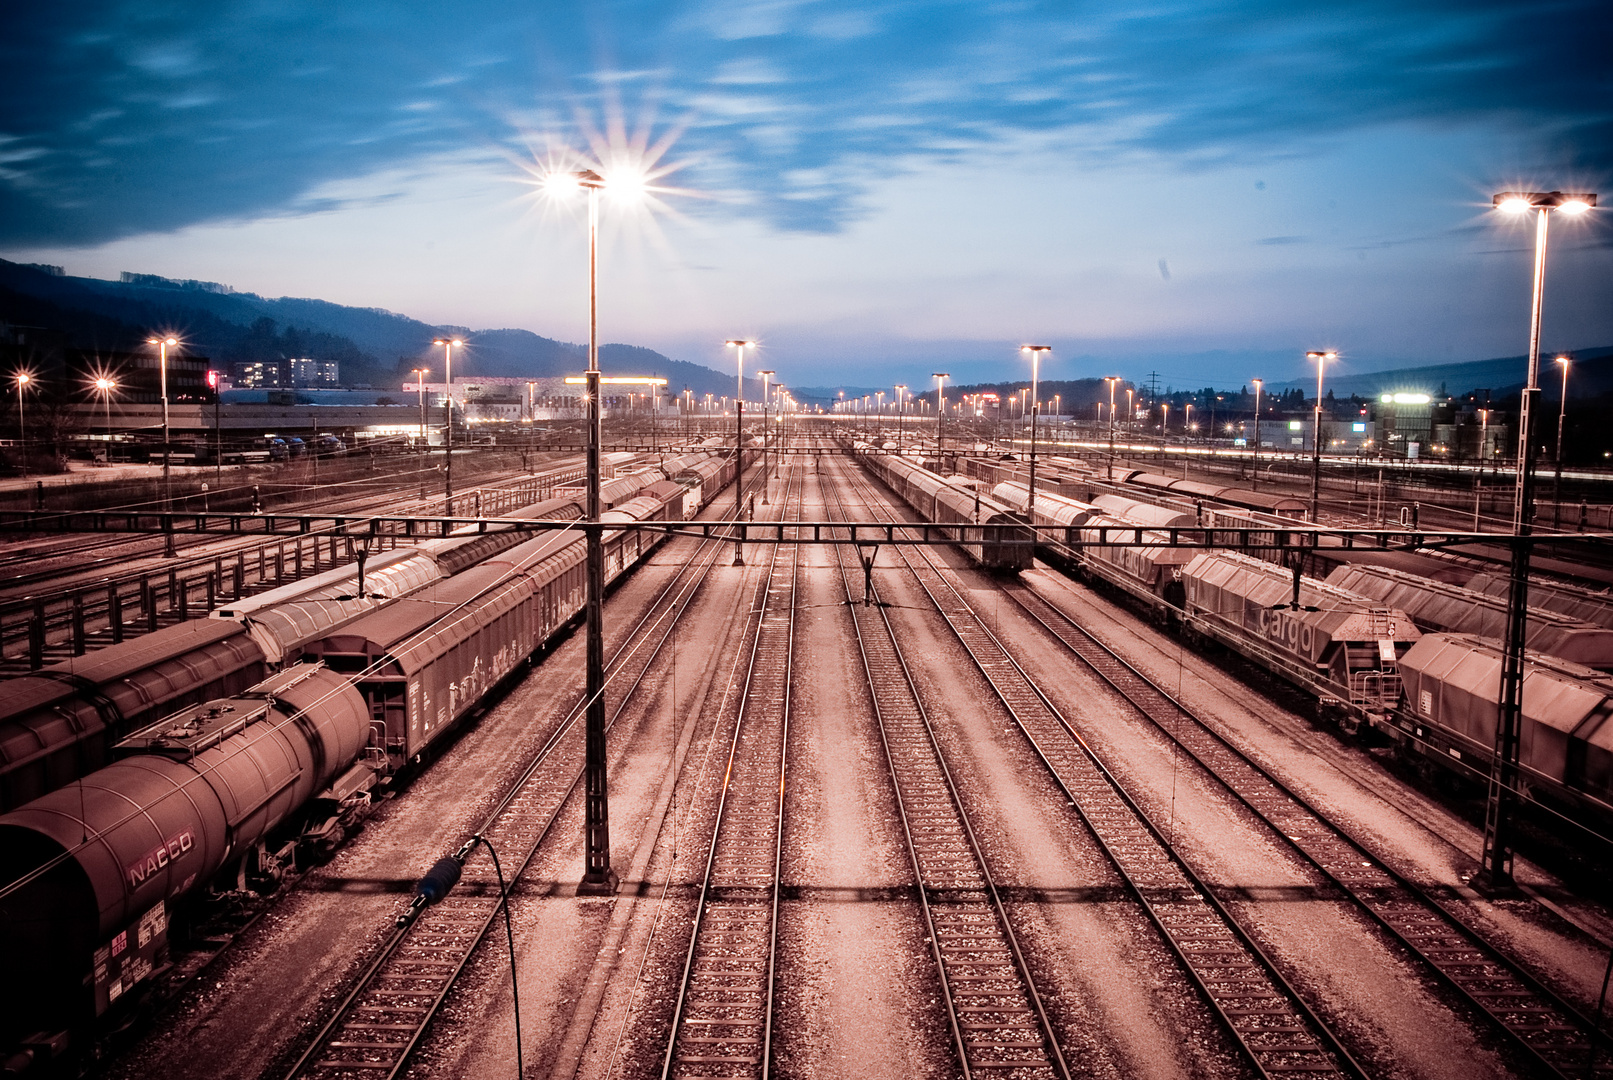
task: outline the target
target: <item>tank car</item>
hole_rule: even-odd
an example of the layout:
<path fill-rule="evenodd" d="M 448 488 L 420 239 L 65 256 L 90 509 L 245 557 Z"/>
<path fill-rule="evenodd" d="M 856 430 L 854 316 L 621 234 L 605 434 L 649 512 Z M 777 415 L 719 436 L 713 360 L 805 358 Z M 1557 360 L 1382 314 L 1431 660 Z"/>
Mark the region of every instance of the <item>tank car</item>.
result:
<path fill-rule="evenodd" d="M 271 848 L 297 829 L 299 812 L 331 790 L 367 745 L 371 721 L 361 696 L 340 676 L 313 665 L 294 667 L 229 698 L 206 702 L 146 728 L 119 744 L 120 760 L 0 817 L 0 948 L 7 958 L 6 977 L 0 983 L 0 1045 L 12 1045 L 36 1031 L 82 1028 L 117 1005 L 163 963 L 168 916 L 175 901 L 232 868 L 246 882 L 274 870 Z"/>
<path fill-rule="evenodd" d="M 1298 578 L 1297 610 L 1293 572 L 1263 561 L 1235 553 L 1200 553 L 1183 570 L 1188 620 L 1192 626 L 1319 695 L 1324 704 L 1347 704 L 1363 715 L 1380 719 L 1399 703 L 1401 688 L 1398 659 L 1421 635 L 1407 613 L 1313 578 Z"/>
<path fill-rule="evenodd" d="M 1507 618 L 1507 601 L 1462 587 L 1417 576 L 1389 568 L 1356 564 L 1337 568 L 1326 579 L 1332 584 L 1405 610 L 1422 630 L 1466 634 L 1498 640 L 1504 637 Z M 1527 614 L 1525 642 L 1527 648 L 1592 668 L 1613 670 L 1613 630 L 1543 608 L 1531 606 Z"/>
<path fill-rule="evenodd" d="M 1613 680 L 1603 672 L 1531 651 L 1525 657 L 1519 754 L 1521 775 L 1525 786 L 1571 807 L 1590 811 L 1605 823 L 1613 820 Z M 1494 750 L 1504 654 L 1495 643 L 1466 634 L 1425 634 L 1401 659 L 1406 699 L 1396 734 L 1430 759 L 1448 767 L 1468 766 L 1487 776 Z"/>

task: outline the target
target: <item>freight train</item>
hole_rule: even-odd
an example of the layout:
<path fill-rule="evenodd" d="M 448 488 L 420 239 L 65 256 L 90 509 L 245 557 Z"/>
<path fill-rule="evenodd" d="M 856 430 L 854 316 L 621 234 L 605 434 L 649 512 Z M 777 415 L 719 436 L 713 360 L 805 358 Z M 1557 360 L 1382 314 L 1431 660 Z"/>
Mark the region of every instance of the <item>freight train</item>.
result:
<path fill-rule="evenodd" d="M 3 683 L 8 692 L 0 703 L 0 812 L 19 806 L 107 763 L 110 744 L 132 729 L 182 707 L 240 691 L 299 657 L 306 643 L 397 598 L 458 573 L 529 538 L 530 533 L 506 524 L 463 526 L 448 537 L 421 541 L 371 556 L 366 564 L 361 601 L 356 566 L 339 567 L 215 609 L 209 619 L 181 623 Z M 670 474 L 682 498 L 668 518 L 687 518 L 733 478 L 733 458 L 696 453 L 669 458 L 660 469 L 633 474 L 632 485 L 671 492 L 662 476 Z M 577 497 L 556 497 L 503 515 L 515 519 L 579 520 L 583 513 Z M 290 616 L 292 602 L 303 602 Z"/>
<path fill-rule="evenodd" d="M 106 1014 L 121 1010 L 159 967 L 175 901 L 207 887 L 222 873 L 234 888 L 269 888 L 301 854 L 333 845 L 383 781 L 437 749 L 453 727 L 495 686 L 582 614 L 586 556 L 580 530 L 564 529 L 521 540 L 503 552 L 397 600 L 299 599 L 257 610 L 245 618 L 308 627 L 291 663 L 266 678 L 197 704 L 117 740 L 110 763 L 0 817 L 0 953 L 9 961 L 0 1008 L 0 1061 L 18 1047 L 17 1066 L 91 1033 Z M 682 516 L 684 494 L 736 469 L 731 458 L 715 475 L 702 471 L 656 497 L 635 496 L 601 518 L 608 525 Z M 662 538 L 630 527 L 604 531 L 607 582 L 639 563 Z M 182 627 L 255 642 L 223 618 Z M 340 621 L 310 616 L 332 604 L 368 604 Z"/>
<path fill-rule="evenodd" d="M 1308 516 L 1308 502 L 1291 496 L 1187 479 L 1140 471 L 1130 471 L 1117 475 L 1117 482 L 1177 498 L 1221 503 L 1248 510 L 1294 519 Z"/>

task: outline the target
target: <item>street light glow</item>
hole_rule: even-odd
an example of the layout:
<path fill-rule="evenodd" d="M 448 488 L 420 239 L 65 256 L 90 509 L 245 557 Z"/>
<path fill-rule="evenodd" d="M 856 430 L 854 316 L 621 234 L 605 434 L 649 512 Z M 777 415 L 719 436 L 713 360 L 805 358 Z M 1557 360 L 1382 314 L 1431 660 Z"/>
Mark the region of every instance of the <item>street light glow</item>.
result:
<path fill-rule="evenodd" d="M 1546 210 L 1559 210 L 1570 215 L 1582 214 L 1597 205 L 1597 195 L 1593 193 L 1535 192 L 1509 191 L 1493 195 L 1492 205 L 1503 213 L 1520 214 L 1531 209 Z"/>

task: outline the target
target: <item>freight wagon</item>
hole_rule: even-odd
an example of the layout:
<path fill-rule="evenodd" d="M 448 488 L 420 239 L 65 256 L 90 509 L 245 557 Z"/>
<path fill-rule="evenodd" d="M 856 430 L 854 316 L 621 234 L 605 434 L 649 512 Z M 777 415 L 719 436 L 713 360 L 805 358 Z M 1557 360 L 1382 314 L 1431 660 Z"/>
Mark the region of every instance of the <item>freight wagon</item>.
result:
<path fill-rule="evenodd" d="M 1613 680 L 1605 673 L 1531 651 L 1525 656 L 1519 755 L 1523 790 L 1608 825 L 1613 822 Z M 1423 636 L 1401 659 L 1406 698 L 1396 723 L 1385 731 L 1442 766 L 1466 771 L 1473 780 L 1487 778 L 1494 752 L 1504 654 L 1495 643 L 1469 635 L 1436 633 Z"/>
<path fill-rule="evenodd" d="M 1379 566 L 1353 565 L 1337 568 L 1326 580 L 1338 586 L 1405 610 L 1423 631 L 1469 634 L 1499 641 L 1504 638 L 1507 615 L 1506 601 L 1458 586 Z M 1613 630 L 1543 608 L 1530 606 L 1527 617 L 1525 643 L 1528 649 L 1593 668 L 1613 671 Z"/>
<path fill-rule="evenodd" d="M 1323 705 L 1347 705 L 1345 727 L 1354 727 L 1362 717 L 1376 723 L 1400 703 L 1399 657 L 1422 636 L 1405 612 L 1313 578 L 1298 578 L 1276 565 L 1239 554 L 1215 552 L 1197 555 L 1183 570 L 1188 627 L 1219 641 L 1317 695 Z"/>
<path fill-rule="evenodd" d="M 35 1032 L 57 1032 L 67 1022 L 75 1035 L 125 999 L 163 963 L 170 902 L 229 867 L 246 880 L 267 870 L 266 851 L 283 840 L 282 827 L 296 826 L 302 808 L 337 795 L 330 787 L 361 753 L 369 736 L 370 720 L 363 699 L 343 678 L 315 666 L 297 666 L 231 697 L 192 707 L 122 742 L 123 759 L 0 818 L 0 891 L 0 955 L 6 956 L 6 977 L 0 980 L 0 1047 L 12 1047 Z"/>

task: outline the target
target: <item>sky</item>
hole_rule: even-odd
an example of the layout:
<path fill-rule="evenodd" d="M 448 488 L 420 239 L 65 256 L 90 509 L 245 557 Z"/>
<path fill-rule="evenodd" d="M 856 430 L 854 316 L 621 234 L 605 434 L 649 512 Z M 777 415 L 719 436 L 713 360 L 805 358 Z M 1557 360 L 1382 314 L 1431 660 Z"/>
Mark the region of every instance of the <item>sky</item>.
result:
<path fill-rule="evenodd" d="M 588 167 L 646 184 L 649 198 L 601 200 L 599 335 L 726 370 L 725 338 L 755 338 L 757 362 L 795 386 L 921 384 L 943 368 L 963 382 L 1025 375 L 1020 343 L 1051 344 L 1044 378 L 1148 374 L 1179 387 L 1304 377 L 1306 349 L 1337 349 L 1340 373 L 1519 354 L 1527 348 L 1532 229 L 1489 210 L 1492 193 L 1512 189 L 1607 191 L 1613 167 L 1613 24 L 1604 0 L 1276 2 L 943 2 L 462 0 L 453 4 L 81 0 L 73 4 L 14 4 L 0 13 L 0 256 L 112 279 L 124 270 L 217 281 L 267 296 L 311 296 L 471 328 L 519 327 L 572 342 L 587 340 L 586 208 L 541 184 L 546 172 Z M 1566 349 L 1613 345 L 1613 207 L 1552 224 L 1543 346 Z"/>

